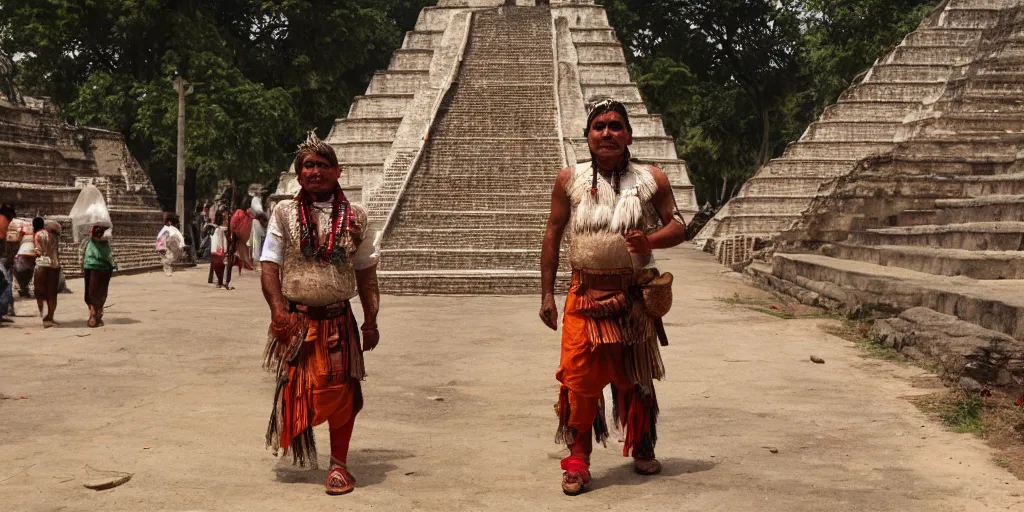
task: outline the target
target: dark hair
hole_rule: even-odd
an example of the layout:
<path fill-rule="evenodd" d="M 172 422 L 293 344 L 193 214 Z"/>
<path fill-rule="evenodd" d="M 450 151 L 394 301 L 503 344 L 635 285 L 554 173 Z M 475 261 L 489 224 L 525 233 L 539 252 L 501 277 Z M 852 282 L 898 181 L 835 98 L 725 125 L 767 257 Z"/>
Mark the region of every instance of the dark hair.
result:
<path fill-rule="evenodd" d="M 297 153 L 294 162 L 294 169 L 297 174 L 301 172 L 301 168 L 306 157 L 310 155 L 316 155 L 324 158 L 333 166 L 338 166 L 338 159 L 335 150 L 329 144 L 323 143 L 314 148 L 301 149 Z"/>
<path fill-rule="evenodd" d="M 169 224 L 173 226 L 178 227 L 180 226 L 180 222 L 177 216 L 175 215 L 170 215 L 166 218 L 165 223 L 165 225 Z"/>
<path fill-rule="evenodd" d="M 39 231 L 43 229 L 44 227 L 45 222 L 43 218 L 41 217 L 35 217 L 32 221 L 33 230 L 35 231 Z"/>
<path fill-rule="evenodd" d="M 603 114 L 610 111 L 618 113 L 622 118 L 628 132 L 632 135 L 632 130 L 627 110 L 622 103 L 612 99 L 608 99 L 600 102 L 595 105 L 588 116 L 586 126 L 584 133 L 584 137 L 588 136 L 594 119 Z"/>
<path fill-rule="evenodd" d="M 224 212 L 222 211 L 217 211 L 214 218 L 214 223 L 215 225 L 220 226 L 222 223 L 224 219 Z"/>
<path fill-rule="evenodd" d="M 13 205 L 8 203 L 2 203 L 0 206 L 0 216 L 4 216 L 10 220 L 12 220 L 16 217 L 16 213 L 15 209 Z"/>

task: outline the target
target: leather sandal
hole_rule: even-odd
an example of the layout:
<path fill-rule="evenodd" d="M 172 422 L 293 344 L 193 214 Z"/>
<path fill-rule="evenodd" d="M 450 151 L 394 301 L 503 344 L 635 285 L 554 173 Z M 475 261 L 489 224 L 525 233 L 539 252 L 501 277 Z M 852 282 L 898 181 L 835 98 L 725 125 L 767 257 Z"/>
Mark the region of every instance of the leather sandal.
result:
<path fill-rule="evenodd" d="M 574 457 L 570 456 L 561 461 L 561 466 L 564 471 L 562 477 L 562 487 L 563 493 L 569 496 L 575 496 L 584 492 L 590 484 L 591 480 L 588 463 L 579 457 Z"/>
<path fill-rule="evenodd" d="M 647 476 L 659 474 L 662 470 L 662 465 L 657 459 L 652 457 L 653 458 L 634 458 L 634 469 L 637 474 Z"/>
<path fill-rule="evenodd" d="M 346 467 L 339 464 L 333 463 L 328 474 L 326 485 L 326 493 L 333 496 L 346 494 L 352 492 L 355 487 L 355 477 L 348 471 Z"/>

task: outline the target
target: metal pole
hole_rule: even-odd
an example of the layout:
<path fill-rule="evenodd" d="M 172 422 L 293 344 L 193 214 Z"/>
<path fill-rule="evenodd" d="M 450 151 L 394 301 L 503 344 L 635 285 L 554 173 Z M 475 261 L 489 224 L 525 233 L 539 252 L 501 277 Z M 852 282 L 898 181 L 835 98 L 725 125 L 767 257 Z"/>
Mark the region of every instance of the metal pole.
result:
<path fill-rule="evenodd" d="M 178 94 L 178 115 L 177 138 L 177 164 L 176 200 L 175 211 L 180 221 L 184 221 L 185 155 L 185 130 L 186 126 L 185 113 L 185 89 L 186 83 L 180 75 L 174 76 L 174 86 Z"/>

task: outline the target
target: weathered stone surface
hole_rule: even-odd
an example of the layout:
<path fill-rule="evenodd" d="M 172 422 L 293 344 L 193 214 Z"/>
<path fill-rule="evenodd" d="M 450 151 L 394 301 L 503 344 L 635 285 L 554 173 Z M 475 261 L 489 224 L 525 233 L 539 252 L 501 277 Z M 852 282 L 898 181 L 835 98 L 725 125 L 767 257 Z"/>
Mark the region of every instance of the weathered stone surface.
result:
<path fill-rule="evenodd" d="M 82 187 L 92 183 L 104 194 L 115 227 L 112 248 L 120 269 L 123 273 L 160 267 L 159 257 L 153 248 L 153 240 L 163 223 L 163 217 L 149 176 L 129 153 L 120 134 L 98 129 L 72 127 L 60 121 L 53 106 L 43 101 L 26 98 L 26 105 L 15 105 L 0 99 L 0 198 L 15 205 L 19 217 L 29 219 L 37 215 L 60 221 L 65 229 L 59 249 L 66 276 L 81 275 L 81 247 L 73 242 L 68 215 Z"/>
<path fill-rule="evenodd" d="M 908 309 L 895 318 L 876 321 L 872 329 L 872 335 L 887 346 L 908 354 L 918 353 L 941 365 L 944 377 L 952 381 L 958 381 L 964 378 L 988 385 L 1007 386 L 1024 382 L 1024 343 L 1005 334 L 985 329 L 951 315 L 942 314 L 927 308 L 920 307 Z M 917 351 L 908 351 L 911 346 Z"/>

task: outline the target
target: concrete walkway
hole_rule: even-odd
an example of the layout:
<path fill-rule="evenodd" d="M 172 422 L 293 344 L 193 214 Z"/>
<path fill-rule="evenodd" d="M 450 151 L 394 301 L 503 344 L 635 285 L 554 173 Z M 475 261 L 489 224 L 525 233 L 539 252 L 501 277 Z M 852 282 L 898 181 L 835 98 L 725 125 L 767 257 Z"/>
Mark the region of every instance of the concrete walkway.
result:
<path fill-rule="evenodd" d="M 230 293 L 207 285 L 205 267 L 166 277 L 159 273 L 114 278 L 105 329 L 86 329 L 87 311 L 79 293 L 61 296 L 57 316 L 63 327 L 44 331 L 37 317 L 23 316 L 0 331 L 0 509 L 16 511 L 91 510 L 115 511 L 436 510 L 951 511 L 1024 510 L 1024 484 L 991 462 L 992 452 L 974 437 L 949 433 L 903 398 L 930 391 L 911 386 L 922 370 L 864 358 L 851 344 L 822 332 L 823 319 L 784 320 L 721 302 L 717 298 L 760 295 L 705 255 L 687 248 L 660 253 L 661 266 L 676 273 L 676 305 L 666 320 L 672 345 L 663 351 L 669 377 L 657 388 L 661 406 L 658 452 L 665 474 L 647 479 L 633 474 L 616 441 L 594 452 L 594 490 L 577 498 L 565 498 L 559 489 L 561 448 L 554 444 L 558 335 L 545 329 L 537 317 L 538 297 L 384 297 L 381 346 L 367 356 L 366 407 L 358 421 L 349 465 L 359 482 L 354 494 L 332 498 L 323 494 L 324 471 L 310 472 L 273 459 L 262 445 L 274 382 L 259 368 L 268 318 L 255 274 L 244 274 Z M 134 473 L 131 481 L 111 491 L 88 491 L 82 485 L 104 469 Z M 808 362 L 811 353 L 826 359 L 824 366 Z M 326 430 L 318 428 L 321 449 L 326 450 Z M 20 313 L 28 315 L 35 305 L 22 302 Z"/>

